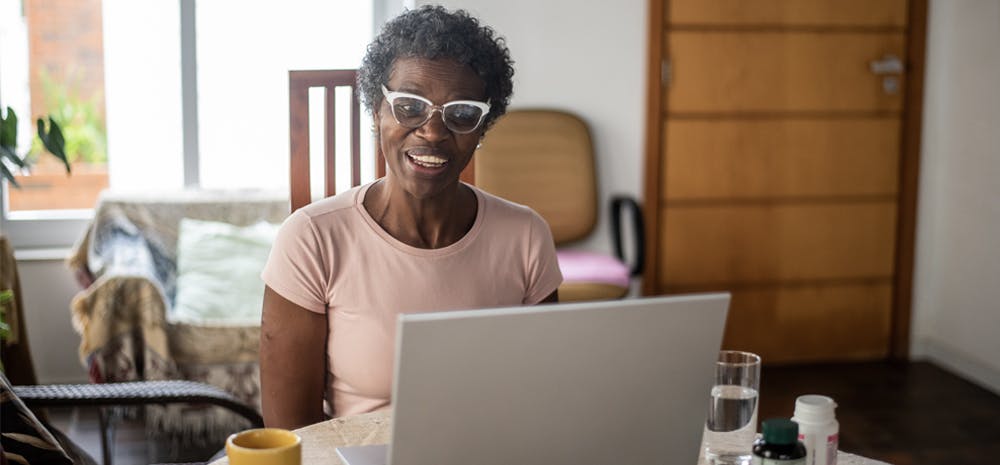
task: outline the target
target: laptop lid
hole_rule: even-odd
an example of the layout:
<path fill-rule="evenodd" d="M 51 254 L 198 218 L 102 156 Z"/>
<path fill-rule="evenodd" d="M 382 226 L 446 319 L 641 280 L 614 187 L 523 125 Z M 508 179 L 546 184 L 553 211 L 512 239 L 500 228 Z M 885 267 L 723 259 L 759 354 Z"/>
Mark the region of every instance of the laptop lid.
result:
<path fill-rule="evenodd" d="M 609 464 L 696 463 L 713 376 L 730 298 L 728 294 L 705 294 L 628 300 L 405 315 L 399 316 L 393 394 L 393 423 L 389 462 L 396 465 L 539 464 Z"/>

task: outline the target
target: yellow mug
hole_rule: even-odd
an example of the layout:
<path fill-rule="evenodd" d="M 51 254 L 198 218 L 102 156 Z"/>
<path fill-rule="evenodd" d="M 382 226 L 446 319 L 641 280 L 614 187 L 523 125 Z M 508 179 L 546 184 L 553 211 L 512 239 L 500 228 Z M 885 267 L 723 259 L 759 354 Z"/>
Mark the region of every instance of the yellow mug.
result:
<path fill-rule="evenodd" d="M 278 428 L 261 428 L 246 430 L 229 436 L 226 442 L 226 452 L 230 465 L 301 465 L 301 438 L 293 432 Z"/>

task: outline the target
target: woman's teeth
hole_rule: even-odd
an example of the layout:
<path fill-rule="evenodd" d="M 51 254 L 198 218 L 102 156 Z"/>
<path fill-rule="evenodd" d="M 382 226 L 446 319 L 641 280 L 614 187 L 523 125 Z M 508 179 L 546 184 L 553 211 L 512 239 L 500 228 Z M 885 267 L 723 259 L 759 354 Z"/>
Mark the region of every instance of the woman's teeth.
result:
<path fill-rule="evenodd" d="M 408 155 L 410 159 L 420 166 L 431 168 L 435 168 L 443 166 L 447 161 L 447 159 L 431 155 Z"/>

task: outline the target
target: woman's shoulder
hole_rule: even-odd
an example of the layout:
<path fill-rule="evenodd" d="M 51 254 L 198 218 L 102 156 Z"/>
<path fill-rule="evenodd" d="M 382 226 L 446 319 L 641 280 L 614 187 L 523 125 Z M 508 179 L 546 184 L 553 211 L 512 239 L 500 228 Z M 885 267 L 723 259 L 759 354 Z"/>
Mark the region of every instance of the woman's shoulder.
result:
<path fill-rule="evenodd" d="M 355 206 L 358 202 L 359 196 L 363 195 L 364 190 L 367 189 L 368 185 L 357 186 L 333 196 L 317 200 L 304 206 L 292 213 L 292 217 L 296 216 L 313 221 L 321 221 L 346 215 L 350 215 L 355 212 Z"/>
<path fill-rule="evenodd" d="M 366 186 L 359 186 L 330 197 L 317 200 L 300 208 L 288 216 L 282 224 L 279 235 L 289 236 L 312 235 L 324 236 L 355 227 L 359 221 L 363 221 L 355 205 L 358 196 Z"/>
<path fill-rule="evenodd" d="M 478 188 L 470 185 L 475 191 L 481 200 L 487 216 L 487 220 L 493 223 L 502 223 L 523 225 L 527 223 L 540 222 L 544 223 L 544 219 L 533 209 L 525 205 L 500 197 Z"/>

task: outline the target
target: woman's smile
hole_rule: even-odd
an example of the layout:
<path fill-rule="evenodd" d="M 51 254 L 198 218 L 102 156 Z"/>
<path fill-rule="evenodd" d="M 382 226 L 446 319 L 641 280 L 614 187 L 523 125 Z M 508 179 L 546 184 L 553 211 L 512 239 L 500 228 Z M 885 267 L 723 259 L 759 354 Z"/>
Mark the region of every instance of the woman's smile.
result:
<path fill-rule="evenodd" d="M 432 148 L 418 147 L 409 149 L 404 152 L 413 169 L 419 173 L 434 175 L 446 171 L 450 159 L 438 150 Z"/>

